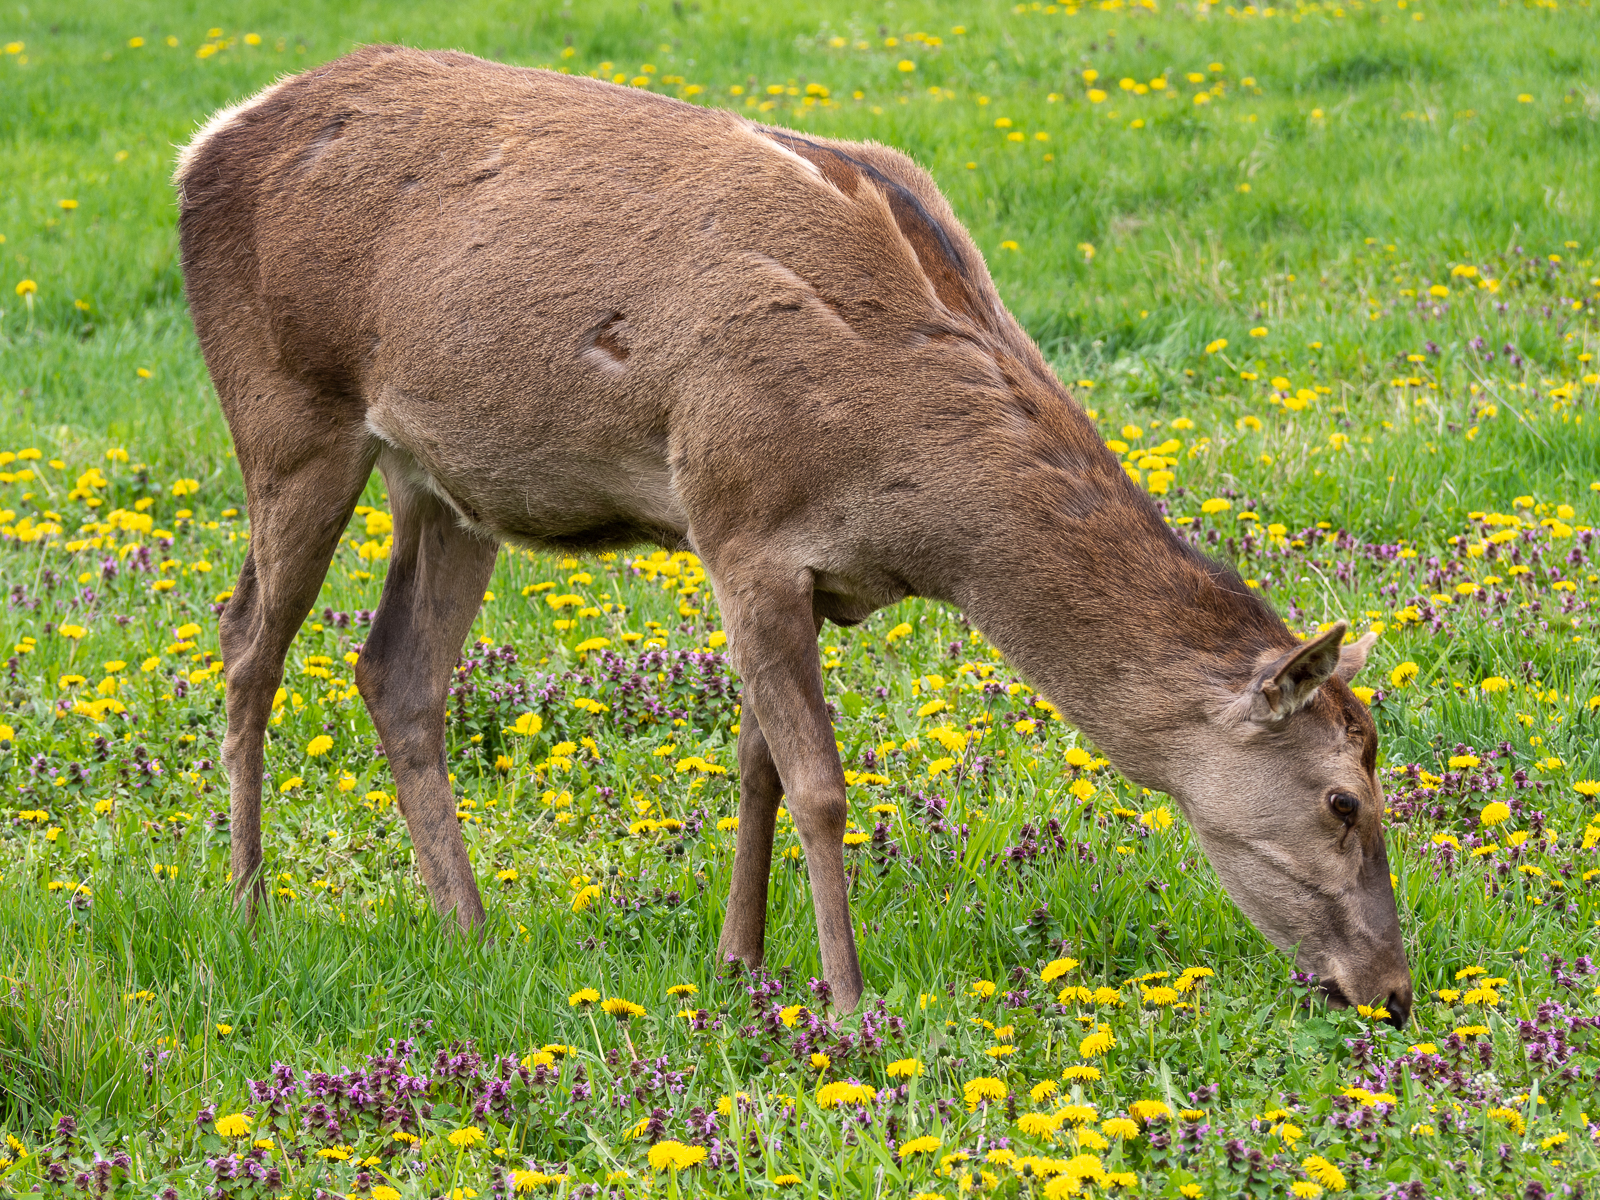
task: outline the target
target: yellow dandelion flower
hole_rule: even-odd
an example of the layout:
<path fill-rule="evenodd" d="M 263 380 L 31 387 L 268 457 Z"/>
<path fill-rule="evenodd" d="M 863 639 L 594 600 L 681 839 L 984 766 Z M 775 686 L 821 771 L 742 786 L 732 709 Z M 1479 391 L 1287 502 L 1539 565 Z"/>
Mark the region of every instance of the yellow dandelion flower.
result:
<path fill-rule="evenodd" d="M 1086 1126 L 1076 1130 L 1075 1141 L 1079 1147 L 1097 1152 L 1107 1150 L 1110 1145 L 1109 1140 L 1100 1133 L 1093 1129 Z"/>
<path fill-rule="evenodd" d="M 1002 1080 L 992 1077 L 980 1077 L 969 1081 L 963 1086 L 964 1098 L 969 1110 L 975 1110 L 980 1103 L 990 1103 L 1004 1100 L 1009 1093 L 1007 1086 Z"/>
<path fill-rule="evenodd" d="M 1041 979 L 1047 985 L 1080 965 L 1078 960 L 1069 957 L 1055 959 L 1048 963 L 1041 971 Z"/>
<path fill-rule="evenodd" d="M 657 1172 L 668 1170 L 673 1172 L 694 1166 L 705 1160 L 708 1152 L 703 1146 L 689 1146 L 674 1140 L 664 1140 L 651 1147 L 647 1156 L 650 1166 Z"/>
<path fill-rule="evenodd" d="M 1108 1026 L 1103 1026 L 1095 1032 L 1090 1034 L 1081 1040 L 1078 1049 L 1080 1056 L 1087 1059 L 1102 1056 L 1115 1046 L 1115 1040 Z"/>
<path fill-rule="evenodd" d="M 1410 661 L 1401 663 L 1390 672 L 1390 680 L 1393 687 L 1400 688 L 1408 684 L 1418 676 L 1420 669 L 1417 663 Z"/>
<path fill-rule="evenodd" d="M 1311 1180 L 1331 1192 L 1343 1191 L 1346 1186 L 1346 1180 L 1342 1172 L 1326 1159 L 1319 1155 L 1313 1155 L 1302 1161 L 1302 1166 Z"/>
<path fill-rule="evenodd" d="M 1017 1123 L 1018 1127 L 1026 1136 L 1040 1140 L 1052 1141 L 1059 1128 L 1063 1118 L 1057 1115 L 1038 1113 L 1028 1113 L 1021 1116 Z"/>
<path fill-rule="evenodd" d="M 1521 1113 L 1515 1109 L 1501 1106 L 1488 1109 L 1486 1115 L 1489 1119 L 1506 1125 L 1519 1135 L 1523 1134 L 1525 1127 L 1525 1122 Z"/>
<path fill-rule="evenodd" d="M 1168 1105 L 1163 1102 L 1155 1100 L 1138 1100 L 1129 1105 L 1129 1110 L 1132 1116 L 1145 1123 L 1172 1117 L 1172 1111 Z"/>
<path fill-rule="evenodd" d="M 518 716 L 510 727 L 503 731 L 507 733 L 525 736 L 531 736 L 540 732 L 542 728 L 542 718 L 537 714 L 529 712 Z"/>
<path fill-rule="evenodd" d="M 820 1107 L 827 1109 L 849 1104 L 862 1105 L 870 1103 L 876 1098 L 876 1090 L 868 1085 L 846 1080 L 842 1080 L 823 1085 L 816 1091 L 816 1101 Z"/>

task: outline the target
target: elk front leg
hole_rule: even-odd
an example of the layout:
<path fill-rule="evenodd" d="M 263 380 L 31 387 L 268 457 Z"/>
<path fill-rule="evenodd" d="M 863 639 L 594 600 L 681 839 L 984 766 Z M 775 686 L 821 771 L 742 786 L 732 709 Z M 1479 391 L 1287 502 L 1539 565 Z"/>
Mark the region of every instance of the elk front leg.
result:
<path fill-rule="evenodd" d="M 743 716 L 754 716 L 799 833 L 811 886 L 823 973 L 837 1006 L 845 1013 L 854 1010 L 863 989 L 850 918 L 842 844 L 847 812 L 844 778 L 824 700 L 809 572 L 776 570 L 757 573 L 741 562 L 734 578 L 724 577 L 717 589 L 736 666 L 743 680 Z M 770 818 L 745 833 L 745 800 L 742 784 L 740 832 L 725 940 L 738 950 L 760 949 L 759 932 L 752 939 L 750 928 L 764 929 L 765 890 L 772 836 Z M 740 555 L 728 554 L 727 560 L 738 564 Z M 741 730 L 741 765 L 744 769 L 744 744 Z"/>
<path fill-rule="evenodd" d="M 356 664 L 356 679 L 382 742 L 395 780 L 398 805 L 406 821 L 421 874 L 437 913 L 454 917 L 463 929 L 481 925 L 485 913 L 459 824 L 445 757 L 447 687 L 463 642 L 478 611 L 495 562 L 498 546 L 460 528 L 453 513 L 431 495 L 407 484 L 403 472 L 386 468 L 395 524 L 390 566 L 372 630 Z"/>
<path fill-rule="evenodd" d="M 755 969 L 763 962 L 768 892 L 776 814 L 784 790 L 755 711 L 746 703 L 741 708 L 738 753 L 740 780 L 739 820 L 732 882 L 717 954 L 719 965 L 736 959 Z"/>

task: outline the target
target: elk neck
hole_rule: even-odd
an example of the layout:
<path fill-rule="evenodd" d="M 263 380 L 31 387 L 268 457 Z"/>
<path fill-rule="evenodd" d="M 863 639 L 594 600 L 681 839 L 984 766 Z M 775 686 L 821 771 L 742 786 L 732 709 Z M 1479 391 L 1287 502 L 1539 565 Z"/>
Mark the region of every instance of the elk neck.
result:
<path fill-rule="evenodd" d="M 1172 793 L 1201 750 L 1223 690 L 1237 690 L 1253 677 L 1264 653 L 1297 645 L 1278 614 L 1231 569 L 1209 559 L 1180 537 L 1101 441 L 1087 417 L 1056 383 L 1048 402 L 1035 401 L 1033 421 L 1015 425 L 991 462 L 986 531 L 962 563 L 962 578 L 950 582 L 949 594 L 1030 683 L 1100 747 L 1124 773 L 1142 785 Z"/>

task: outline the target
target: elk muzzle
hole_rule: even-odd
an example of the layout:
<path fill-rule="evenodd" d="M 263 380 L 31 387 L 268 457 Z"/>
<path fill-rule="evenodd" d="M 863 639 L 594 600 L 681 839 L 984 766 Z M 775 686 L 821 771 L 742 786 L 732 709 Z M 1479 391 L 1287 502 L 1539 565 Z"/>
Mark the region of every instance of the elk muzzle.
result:
<path fill-rule="evenodd" d="M 1317 986 L 1335 1008 L 1363 1004 L 1388 1011 L 1387 1020 L 1397 1028 L 1406 1026 L 1414 999 L 1411 975 L 1403 943 L 1391 878 L 1380 831 L 1358 877 L 1358 887 L 1337 903 L 1337 914 L 1325 939 L 1316 944 L 1303 944 L 1296 963 L 1319 977 Z"/>

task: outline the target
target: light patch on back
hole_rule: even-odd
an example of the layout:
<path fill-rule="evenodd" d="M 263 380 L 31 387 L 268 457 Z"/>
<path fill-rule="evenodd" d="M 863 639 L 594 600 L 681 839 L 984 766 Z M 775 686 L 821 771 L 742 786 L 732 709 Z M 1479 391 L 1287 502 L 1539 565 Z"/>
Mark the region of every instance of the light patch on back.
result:
<path fill-rule="evenodd" d="M 829 187 L 833 191 L 838 192 L 837 188 L 827 181 L 819 167 L 808 159 L 773 138 L 762 133 L 754 127 L 746 124 L 740 127 L 740 131 L 757 144 L 761 149 L 778 155 L 800 169 L 808 177 Z"/>
<path fill-rule="evenodd" d="M 202 146 L 215 134 L 232 123 L 245 112 L 261 104 L 287 82 L 286 78 L 272 83 L 247 99 L 219 110 L 210 117 L 187 144 L 179 148 L 174 175 L 174 182 L 181 186 Z"/>

